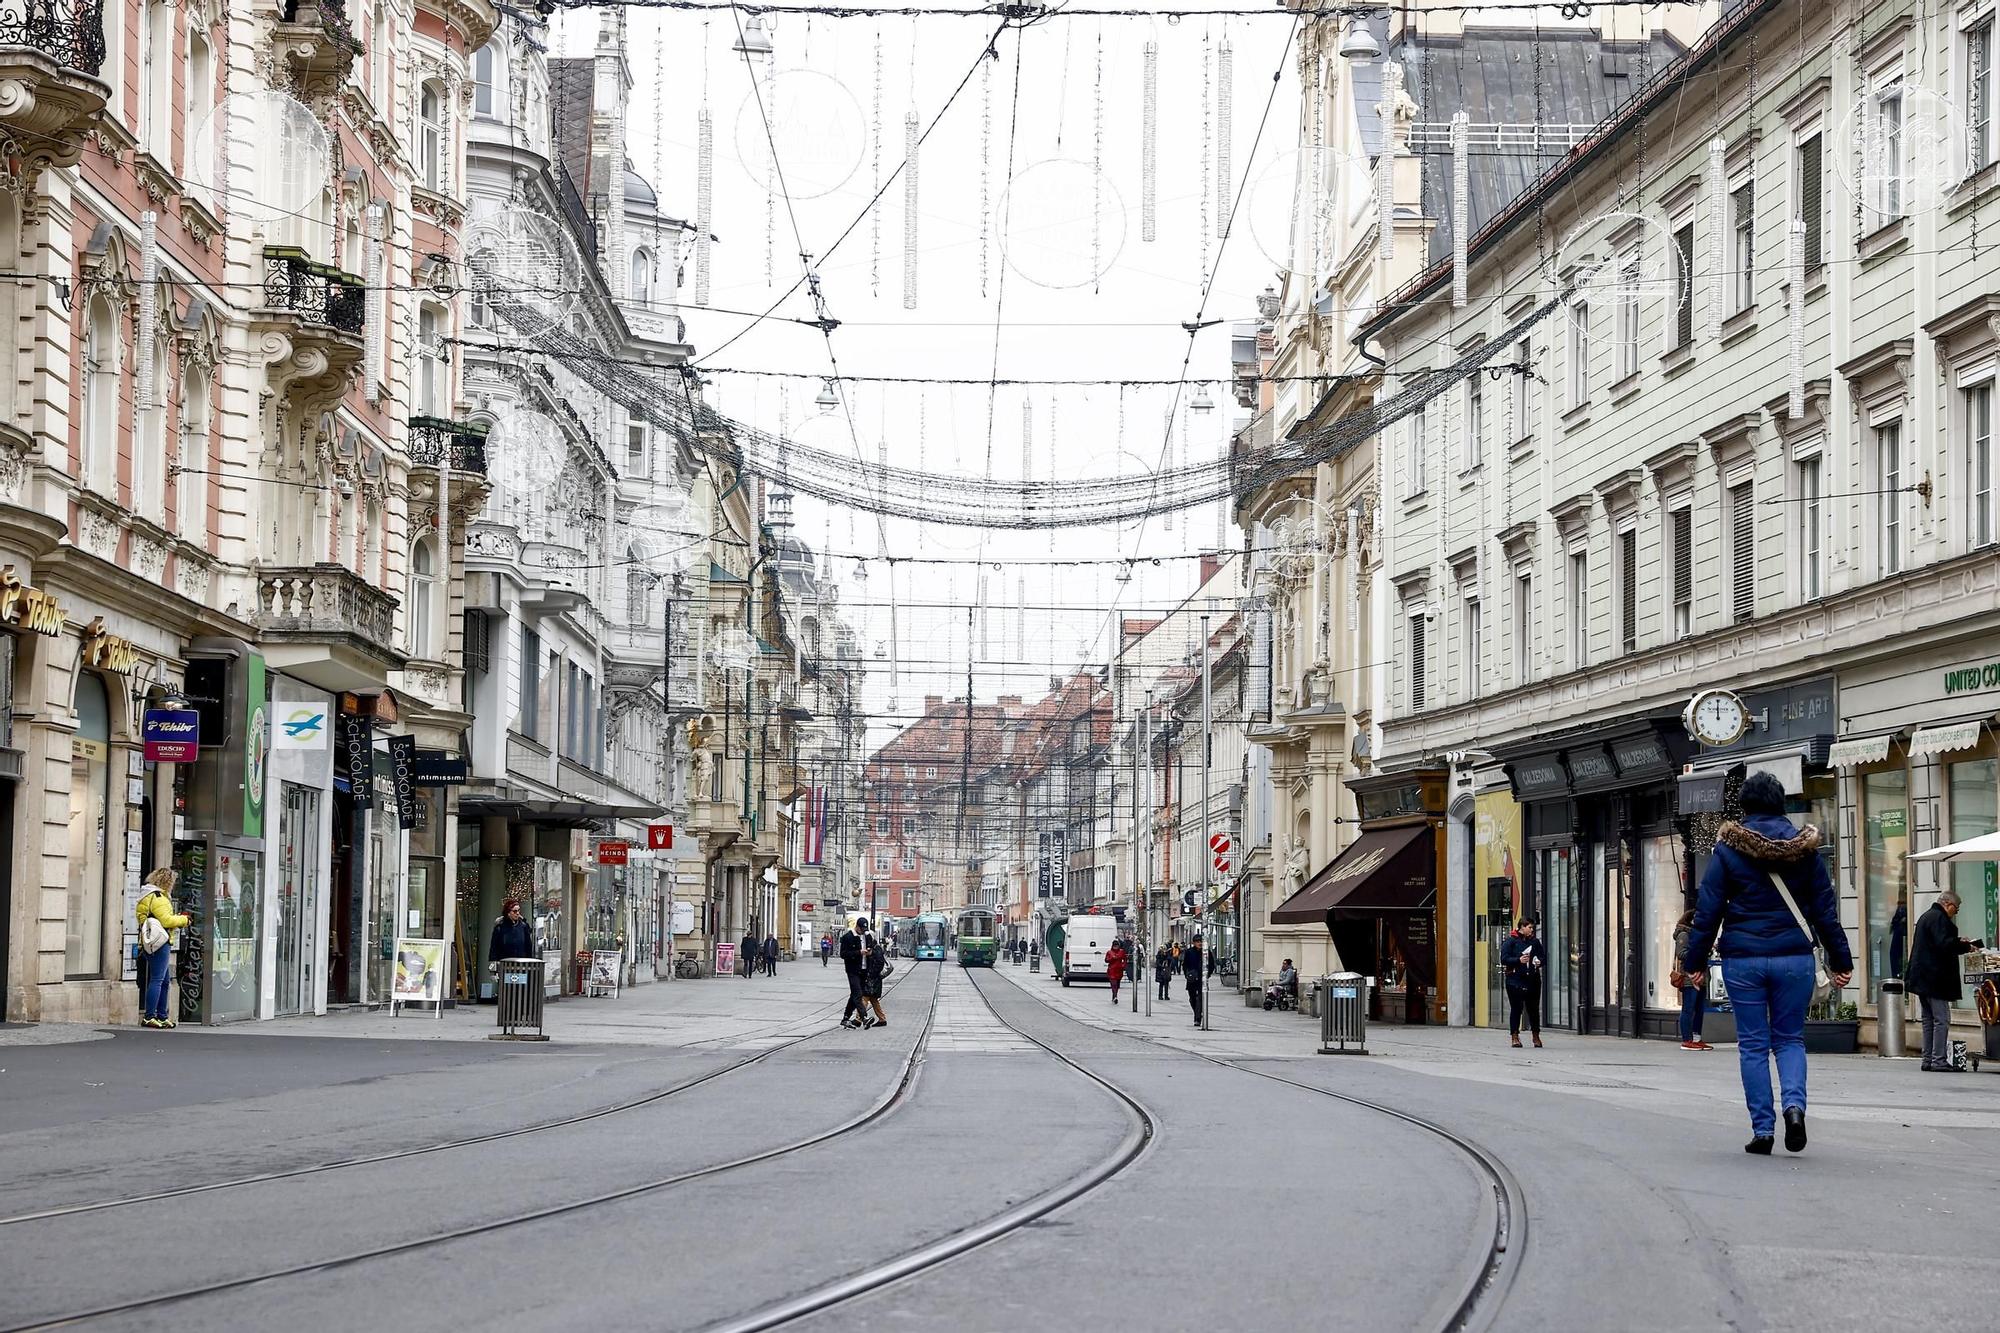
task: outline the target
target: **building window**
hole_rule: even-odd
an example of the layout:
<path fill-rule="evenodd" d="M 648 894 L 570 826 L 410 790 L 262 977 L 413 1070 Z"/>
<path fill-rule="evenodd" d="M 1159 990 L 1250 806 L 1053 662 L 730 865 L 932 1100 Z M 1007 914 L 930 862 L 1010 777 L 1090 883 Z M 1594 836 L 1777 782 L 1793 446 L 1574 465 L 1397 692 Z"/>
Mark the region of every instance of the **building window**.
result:
<path fill-rule="evenodd" d="M 1524 685 L 1532 679 L 1531 667 L 1533 590 L 1531 573 L 1521 572 L 1516 575 L 1513 587 L 1512 628 L 1512 651 L 1515 685 Z"/>
<path fill-rule="evenodd" d="M 177 475 L 174 485 L 176 514 L 181 535 L 205 549 L 209 451 L 210 389 L 209 379 L 196 364 L 189 362 L 183 370 L 179 408 L 180 422 Z"/>
<path fill-rule="evenodd" d="M 1672 575 L 1671 629 L 1674 639 L 1687 638 L 1692 632 L 1692 589 L 1693 579 L 1692 512 L 1690 507 L 1683 507 L 1670 512 L 1668 536 Z"/>
<path fill-rule="evenodd" d="M 521 634 L 521 654 L 519 687 L 520 699 L 519 703 L 520 731 L 524 736 L 540 739 L 541 648 L 538 634 L 534 630 L 523 627 Z"/>
<path fill-rule="evenodd" d="M 886 849 L 877 849 L 874 855 L 874 868 L 877 873 L 886 873 L 892 869 L 892 853 Z"/>
<path fill-rule="evenodd" d="M 1862 127 L 1863 197 L 1877 227 L 1901 218 L 1904 208 L 1901 170 L 1903 159 L 1903 86 L 1899 75 L 1876 92 Z"/>
<path fill-rule="evenodd" d="M 432 660 L 436 657 L 434 637 L 436 574 L 433 542 L 427 537 L 418 540 L 413 546 L 408 580 L 407 637 L 411 656 L 420 660 Z"/>
<path fill-rule="evenodd" d="M 1483 460 L 1483 441 L 1485 429 L 1483 388 L 1484 371 L 1474 371 L 1466 384 L 1466 414 L 1463 444 L 1463 468 L 1468 471 L 1479 467 Z"/>
<path fill-rule="evenodd" d="M 644 476 L 647 470 L 645 426 L 641 423 L 628 423 L 626 473 L 631 476 Z"/>
<path fill-rule="evenodd" d="M 1797 215 L 1804 224 L 1803 250 L 1805 267 L 1809 273 L 1819 271 L 1824 261 L 1823 137 L 1816 133 L 1798 142 L 1795 151 Z"/>
<path fill-rule="evenodd" d="M 121 937 L 118 917 L 109 915 L 110 885 L 124 877 L 112 871 L 124 864 L 125 835 L 122 803 L 116 830 L 110 824 L 111 747 L 110 696 L 103 678 L 91 672 L 79 672 L 73 700 L 77 726 L 69 745 L 68 886 L 65 920 L 65 976 L 72 979 L 101 978 L 107 971 L 107 937 L 115 943 Z"/>
<path fill-rule="evenodd" d="M 1619 634 L 1622 651 L 1627 654 L 1637 651 L 1639 631 L 1637 530 L 1627 530 L 1618 535 L 1616 548 L 1619 586 Z"/>
<path fill-rule="evenodd" d="M 1964 79 L 1967 156 L 1967 175 L 1978 172 L 1995 161 L 1994 126 L 1991 112 L 1992 92 L 1992 53 L 1995 18 L 1989 13 L 1966 29 L 1960 38 Z"/>
<path fill-rule="evenodd" d="M 917 831 L 917 819 L 913 816 L 904 816 L 901 822 L 901 830 L 904 837 L 914 836 Z"/>
<path fill-rule="evenodd" d="M 174 81 L 178 52 L 175 40 L 176 7 L 165 0 L 151 0 L 144 6 L 141 63 L 144 114 L 138 127 L 146 150 L 171 168 L 171 145 L 173 138 Z M 186 132 L 192 134 L 198 127 L 188 126 Z"/>
<path fill-rule="evenodd" d="M 1617 381 L 1622 382 L 1639 372 L 1639 339 L 1641 319 L 1640 298 L 1640 266 L 1638 257 L 1633 255 L 1622 259 L 1618 267 L 1615 314 L 1615 338 L 1617 350 Z"/>
<path fill-rule="evenodd" d="M 634 250 L 631 258 L 628 296 L 633 302 L 643 305 L 650 303 L 653 268 L 652 252 L 642 247 Z"/>
<path fill-rule="evenodd" d="M 1425 612 L 1420 609 L 1408 616 L 1408 641 L 1410 665 L 1410 706 L 1413 711 L 1422 711 L 1427 705 L 1427 618 Z"/>
<path fill-rule="evenodd" d="M 422 85 L 419 96 L 418 163 L 420 183 L 431 191 L 441 191 L 445 178 L 444 159 L 445 143 L 442 107 L 443 97 L 439 84 L 427 82 Z"/>
<path fill-rule="evenodd" d="M 496 114 L 495 66 L 496 54 L 494 46 L 490 43 L 475 52 L 473 63 L 474 89 L 474 114 L 491 117 Z"/>
<path fill-rule="evenodd" d="M 1412 441 L 1408 462 L 1408 494 L 1412 496 L 1422 494 L 1426 489 L 1426 455 L 1428 438 L 1426 405 L 1419 405 L 1410 416 Z"/>
<path fill-rule="evenodd" d="M 1731 220 L 1731 262 L 1734 275 L 1734 312 L 1751 309 L 1755 303 L 1755 181 L 1745 181 L 1733 189 L 1730 196 Z"/>
<path fill-rule="evenodd" d="M 924 775 L 927 780 L 936 780 L 939 774 L 939 770 L 935 765 L 925 766 Z"/>
<path fill-rule="evenodd" d="M 1690 221 L 1675 229 L 1673 237 L 1676 259 L 1676 300 L 1670 349 L 1676 349 L 1688 346 L 1693 342 L 1694 317 L 1694 224 Z"/>
<path fill-rule="evenodd" d="M 1581 669 L 1589 664 L 1589 638 L 1588 615 L 1589 610 L 1588 559 L 1586 551 L 1578 550 L 1570 553 L 1568 564 L 1568 629 L 1571 669 Z"/>
<path fill-rule="evenodd" d="M 1738 622 L 1747 621 L 1755 615 L 1755 532 L 1753 484 L 1746 481 L 1728 489 L 1731 527 L 1731 560 L 1732 618 Z"/>
<path fill-rule="evenodd" d="M 1588 358 L 1589 354 L 1588 326 L 1589 312 L 1588 303 L 1582 299 L 1575 299 L 1572 304 L 1566 331 L 1566 372 L 1568 404 L 1572 409 L 1587 403 L 1590 395 Z"/>
<path fill-rule="evenodd" d="M 188 43 L 187 84 L 185 91 L 185 132 L 190 138 L 199 134 L 209 115 L 214 96 L 214 73 L 211 46 L 206 36 L 191 26 Z"/>
<path fill-rule="evenodd" d="M 90 303 L 84 350 L 84 385 L 81 424 L 82 479 L 86 487 L 107 495 L 115 495 L 120 367 L 117 310 L 110 298 L 101 296 Z"/>
<path fill-rule="evenodd" d="M 1906 908 L 1909 809 L 1907 768 L 1899 766 L 1862 774 L 1861 787 L 1864 846 L 1865 939 L 1870 981 L 1898 974 L 1891 968 L 1892 938 L 1898 931 L 1896 916 L 1899 908 Z"/>
<path fill-rule="evenodd" d="M 447 377 L 442 340 L 443 316 L 439 309 L 431 304 L 420 307 L 418 329 L 418 370 L 417 403 L 421 415 L 441 418 L 446 415 L 444 407 L 444 384 Z"/>
<path fill-rule="evenodd" d="M 1801 600 L 1816 600 L 1822 593 L 1822 504 L 1821 461 L 1817 455 L 1800 460 L 1794 467 L 1798 507 L 1798 566 Z"/>
<path fill-rule="evenodd" d="M 906 871 L 915 870 L 918 864 L 918 854 L 916 849 L 907 847 L 902 850 L 901 861 L 901 869 Z"/>
<path fill-rule="evenodd" d="M 1904 463 L 1902 457 L 1900 420 L 1876 426 L 1874 431 L 1877 471 L 1880 524 L 1880 574 L 1885 577 L 1896 574 L 1901 568 Z"/>
<path fill-rule="evenodd" d="M 890 818 L 886 816 L 878 816 L 875 821 L 875 831 L 877 835 L 887 836 L 891 830 Z"/>
<path fill-rule="evenodd" d="M 1469 596 L 1464 599 L 1461 618 L 1461 631 L 1462 639 L 1460 652 L 1466 697 L 1475 700 L 1481 692 L 1481 659 L 1482 625 L 1481 602 L 1478 597 Z"/>
<path fill-rule="evenodd" d="M 1967 448 L 1967 491 L 1970 507 L 1968 528 L 1971 544 L 1976 547 L 1993 544 L 1996 529 L 1994 497 L 1992 418 L 1992 386 L 1990 382 L 1964 390 L 1964 401 Z"/>

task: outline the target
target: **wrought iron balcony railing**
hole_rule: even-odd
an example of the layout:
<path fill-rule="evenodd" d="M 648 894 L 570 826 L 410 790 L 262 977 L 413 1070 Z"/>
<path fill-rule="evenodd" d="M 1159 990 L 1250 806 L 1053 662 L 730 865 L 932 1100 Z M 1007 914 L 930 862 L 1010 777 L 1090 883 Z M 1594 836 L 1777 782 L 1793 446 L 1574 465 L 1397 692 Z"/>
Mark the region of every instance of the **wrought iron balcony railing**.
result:
<path fill-rule="evenodd" d="M 488 427 L 425 416 L 409 418 L 409 436 L 408 453 L 413 467 L 442 468 L 448 455 L 452 471 L 485 476 L 487 471 L 486 439 Z"/>
<path fill-rule="evenodd" d="M 361 280 L 332 266 L 313 261 L 302 251 L 288 247 L 266 247 L 264 251 L 265 270 L 264 303 L 267 308 L 285 311 L 343 333 L 359 336 L 364 332 L 366 315 L 366 294 Z"/>
<path fill-rule="evenodd" d="M 94 76 L 100 73 L 107 54 L 102 14 L 104 0 L 12 0 L 0 6 L 0 47 L 23 46 L 36 50 L 67 68 Z"/>

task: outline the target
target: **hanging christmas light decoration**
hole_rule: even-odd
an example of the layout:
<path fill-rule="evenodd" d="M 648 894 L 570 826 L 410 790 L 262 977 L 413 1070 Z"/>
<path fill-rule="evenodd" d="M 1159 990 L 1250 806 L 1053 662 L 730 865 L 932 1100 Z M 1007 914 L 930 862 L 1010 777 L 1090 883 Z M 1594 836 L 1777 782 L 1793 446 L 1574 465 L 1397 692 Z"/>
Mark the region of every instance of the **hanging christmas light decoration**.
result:
<path fill-rule="evenodd" d="M 1025 663 L 1027 658 L 1025 622 L 1026 618 L 1025 595 L 1025 576 L 1017 576 L 1016 637 L 1015 661 Z"/>
<path fill-rule="evenodd" d="M 381 388 L 382 343 L 386 295 L 384 237 L 385 207 L 379 203 L 370 203 L 366 210 L 366 267 L 369 289 L 366 294 L 367 322 L 365 337 L 367 352 L 367 365 L 364 387 L 364 399 L 371 403 L 378 401 Z"/>
<path fill-rule="evenodd" d="M 1802 218 L 1794 218 L 1790 224 L 1788 238 L 1788 263 L 1789 269 L 1788 308 L 1789 418 L 1799 420 L 1805 413 L 1804 329 L 1803 308 L 1806 283 L 1806 227 Z"/>
<path fill-rule="evenodd" d="M 1377 108 L 1381 123 L 1381 145 L 1377 161 L 1376 191 L 1378 238 L 1378 256 L 1385 261 L 1394 257 L 1394 223 L 1395 193 L 1394 189 L 1395 131 L 1398 104 L 1403 94 L 1403 70 L 1400 62 L 1390 61 L 1384 64 L 1381 98 Z"/>
<path fill-rule="evenodd" d="M 1091 227 L 1092 289 L 1094 294 L 1100 291 L 1101 277 L 1104 271 L 1102 226 L 1104 181 L 1102 155 L 1104 118 L 1103 81 L 1103 35 L 1100 21 L 1096 38 L 1093 103 L 1092 191 L 1093 203 Z"/>
<path fill-rule="evenodd" d="M 1452 246 L 1453 274 L 1452 303 L 1454 308 L 1464 308 L 1468 298 L 1467 254 L 1467 231 L 1469 223 L 1469 114 L 1461 109 L 1453 115 L 1450 127 L 1452 159 Z"/>
<path fill-rule="evenodd" d="M 1719 340 L 1722 321 L 1722 300 L 1724 287 L 1723 260 L 1723 233 L 1727 208 L 1726 143 L 1721 137 L 1711 139 L 1708 147 L 1709 241 L 1708 250 L 1709 272 L 1706 335 L 1710 341 Z"/>
<path fill-rule="evenodd" d="M 1162 450 L 1162 462 L 1171 470 L 1172 453 L 1175 430 L 1175 411 L 1170 407 L 1164 414 L 1165 435 Z M 1174 527 L 1174 512 L 1170 509 L 1163 514 L 1162 532 L 1172 532 Z"/>
<path fill-rule="evenodd" d="M 1032 435 L 1033 431 L 1032 405 L 1024 390 L 1021 406 L 1021 475 L 1023 483 L 1022 512 L 1024 516 L 1032 515 L 1034 506 L 1032 497 L 1033 457 Z"/>
<path fill-rule="evenodd" d="M 1202 125 L 1201 154 L 1201 176 L 1199 198 L 1200 273 L 1205 281 L 1209 273 L 1210 251 L 1210 195 L 1212 171 L 1212 105 L 1213 99 L 1210 38 L 1204 30 L 1202 48 L 1202 90 L 1201 103 Z"/>
<path fill-rule="evenodd" d="M 141 280 L 137 329 L 136 407 L 144 409 L 156 406 L 156 361 L 159 258 L 156 211 L 146 209 L 141 216 Z"/>
<path fill-rule="evenodd" d="M 903 305 L 906 310 L 915 310 L 918 298 L 918 219 L 919 197 L 918 155 L 920 134 L 918 117 L 913 107 L 905 117 L 906 163 L 904 168 L 905 188 L 905 235 Z"/>
<path fill-rule="evenodd" d="M 1326 241 L 1330 206 L 1330 188 L 1325 176 L 1325 117 L 1324 58 L 1314 55 L 1310 60 L 1311 102 L 1311 152 L 1307 170 L 1309 208 L 1304 210 L 1310 234 L 1304 250 L 1309 257 L 1311 286 L 1316 291 L 1323 264 L 1322 247 Z"/>
<path fill-rule="evenodd" d="M 1157 130 L 1158 114 L 1157 86 L 1158 82 L 1158 44 L 1149 39 L 1143 47 L 1141 152 L 1142 241 L 1150 243 L 1156 239 Z"/>
<path fill-rule="evenodd" d="M 873 82 L 871 104 L 871 164 L 872 186 L 870 209 L 871 243 L 870 283 L 872 296 L 880 296 L 881 244 L 882 144 L 883 127 L 882 110 L 884 81 L 883 74 L 883 38 L 879 23 L 875 31 L 873 61 Z"/>
<path fill-rule="evenodd" d="M 1057 431 L 1059 390 L 1052 388 L 1048 416 L 1048 443 L 1049 463 L 1048 474 L 1051 496 L 1056 492 L 1060 484 L 1057 472 L 1057 462 L 1060 451 Z M 1055 554 L 1056 546 L 1055 531 L 1052 527 L 1049 532 L 1049 549 L 1051 557 Z"/>
<path fill-rule="evenodd" d="M 710 302 L 714 148 L 712 119 L 708 108 L 705 104 L 698 113 L 696 233 L 695 242 L 695 305 L 706 306 Z"/>
<path fill-rule="evenodd" d="M 776 183 L 779 172 L 775 154 L 771 168 L 766 174 L 765 245 L 764 264 L 767 289 L 774 284 Z M 769 109 L 775 95 L 775 47 L 767 47 L 765 53 L 763 105 Z"/>
<path fill-rule="evenodd" d="M 979 280 L 982 299 L 988 294 L 990 266 L 991 228 L 992 120 L 992 60 L 981 60 L 981 144 L 979 234 Z"/>
<path fill-rule="evenodd" d="M 1225 26 L 1217 56 L 1217 139 L 1216 143 L 1215 202 L 1216 225 L 1220 234 L 1227 236 L 1232 223 L 1231 194 L 1233 171 L 1233 52 Z"/>
<path fill-rule="evenodd" d="M 1352 593 L 1347 599 L 1347 630 L 1351 633 L 1359 630 L 1359 607 L 1365 582 L 1364 577 L 1360 527 L 1360 510 L 1357 506 L 1348 508 L 1346 516 L 1346 547 L 1352 582 Z"/>

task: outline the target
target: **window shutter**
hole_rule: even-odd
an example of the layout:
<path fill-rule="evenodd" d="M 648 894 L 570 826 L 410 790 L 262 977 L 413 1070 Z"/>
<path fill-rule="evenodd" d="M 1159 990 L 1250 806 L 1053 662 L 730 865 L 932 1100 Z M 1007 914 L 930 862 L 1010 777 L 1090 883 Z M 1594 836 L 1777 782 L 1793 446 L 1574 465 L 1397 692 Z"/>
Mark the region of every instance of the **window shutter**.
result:
<path fill-rule="evenodd" d="M 1808 271 L 1818 270 L 1823 265 L 1823 236 L 1822 169 L 1823 141 L 1821 136 L 1815 135 L 1800 144 L 1800 182 L 1801 214 L 1805 224 L 1804 261 Z"/>
<path fill-rule="evenodd" d="M 1675 334 L 1675 347 L 1685 347 L 1693 341 L 1694 317 L 1694 292 L 1693 271 L 1694 249 L 1694 225 L 1690 222 L 1675 231 L 1674 240 L 1679 264 Z"/>
<path fill-rule="evenodd" d="M 1755 610 L 1754 567 L 1754 521 L 1751 484 L 1746 482 L 1730 490 L 1733 537 L 1732 580 L 1732 607 L 1734 620 L 1741 622 L 1752 618 Z"/>
<path fill-rule="evenodd" d="M 1636 651 L 1638 634 L 1638 604 L 1637 539 L 1636 532 L 1627 531 L 1619 536 L 1621 631 L 1623 650 L 1628 653 Z"/>
<path fill-rule="evenodd" d="M 482 609 L 465 609 L 462 636 L 462 659 L 465 670 L 484 673 L 490 669 L 490 634 L 488 617 Z"/>
<path fill-rule="evenodd" d="M 1426 706 L 1427 688 L 1427 662 L 1426 639 L 1427 622 L 1421 612 L 1410 617 L 1411 683 L 1411 706 L 1413 710 L 1421 710 Z"/>
<path fill-rule="evenodd" d="M 1673 599 L 1677 606 L 1690 605 L 1692 600 L 1692 571 L 1691 508 L 1673 511 L 1672 518 Z"/>

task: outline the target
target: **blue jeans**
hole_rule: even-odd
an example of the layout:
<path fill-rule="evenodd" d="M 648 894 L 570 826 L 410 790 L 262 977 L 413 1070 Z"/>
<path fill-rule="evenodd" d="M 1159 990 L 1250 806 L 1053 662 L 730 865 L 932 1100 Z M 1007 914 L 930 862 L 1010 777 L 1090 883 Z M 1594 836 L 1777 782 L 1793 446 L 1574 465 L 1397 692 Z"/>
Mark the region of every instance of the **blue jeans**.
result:
<path fill-rule="evenodd" d="M 1704 1006 L 1704 991 L 1698 987 L 1687 986 L 1680 989 L 1681 999 L 1679 1021 L 1680 1040 L 1684 1043 L 1700 1041 Z"/>
<path fill-rule="evenodd" d="M 1768 957 L 1739 957 L 1725 960 L 1722 972 L 1737 1024 L 1741 1078 L 1754 1135 L 1773 1137 L 1776 1120 L 1771 1093 L 1769 1058 L 1775 1054 L 1783 1108 L 1806 1110 L 1807 1060 L 1804 1045 L 1804 1024 L 1814 984 L 1814 959 L 1809 953 Z"/>
<path fill-rule="evenodd" d="M 150 954 L 141 946 L 136 954 L 142 1001 L 142 1017 L 163 1020 L 168 1017 L 167 1008 L 168 982 L 172 972 L 171 960 L 172 950 L 165 946 Z"/>

